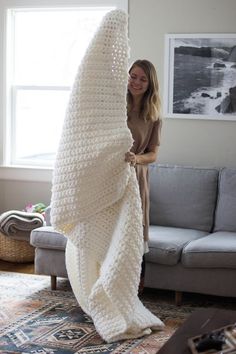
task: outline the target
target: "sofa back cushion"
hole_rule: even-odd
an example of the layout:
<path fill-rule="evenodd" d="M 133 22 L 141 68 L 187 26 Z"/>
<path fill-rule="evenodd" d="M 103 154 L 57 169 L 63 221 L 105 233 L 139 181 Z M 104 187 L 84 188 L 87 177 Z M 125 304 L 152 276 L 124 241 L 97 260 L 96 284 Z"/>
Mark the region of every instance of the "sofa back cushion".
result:
<path fill-rule="evenodd" d="M 215 217 L 215 222 L 214 231 L 236 231 L 236 169 L 225 168 L 221 170 L 219 178 L 219 189 L 217 205 Z"/>
<path fill-rule="evenodd" d="M 213 227 L 213 223 L 217 194 L 217 187 L 219 170 L 216 168 L 205 168 L 164 165 L 157 164 L 153 164 L 149 166 L 150 180 L 150 223 L 154 225 L 185 228 L 195 229 L 205 231 L 211 231 Z"/>
<path fill-rule="evenodd" d="M 51 219 L 50 215 L 51 211 L 51 207 L 49 204 L 45 210 L 45 218 L 46 226 L 51 226 Z"/>

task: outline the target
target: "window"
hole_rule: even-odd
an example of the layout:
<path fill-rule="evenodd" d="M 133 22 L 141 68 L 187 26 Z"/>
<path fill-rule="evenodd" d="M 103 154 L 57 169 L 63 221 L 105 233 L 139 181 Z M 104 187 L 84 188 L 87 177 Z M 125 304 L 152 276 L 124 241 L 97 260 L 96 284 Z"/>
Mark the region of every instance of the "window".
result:
<path fill-rule="evenodd" d="M 8 165 L 41 166 L 53 166 L 71 87 L 80 62 L 91 39 L 105 13 L 117 7 L 125 8 L 127 1 L 112 1 L 102 2 L 103 6 L 99 6 L 99 1 L 94 5 L 88 6 L 89 1 L 86 2 L 86 7 L 77 5 L 81 3 L 78 0 L 75 6 L 58 7 L 40 7 L 34 8 L 24 7 L 7 9 L 6 54 L 6 117 L 6 153 Z"/>

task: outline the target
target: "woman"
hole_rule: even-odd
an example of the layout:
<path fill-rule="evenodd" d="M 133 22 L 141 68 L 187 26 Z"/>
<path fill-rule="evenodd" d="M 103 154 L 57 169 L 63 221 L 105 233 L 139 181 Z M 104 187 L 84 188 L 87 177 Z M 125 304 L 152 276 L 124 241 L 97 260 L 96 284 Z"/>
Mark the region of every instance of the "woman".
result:
<path fill-rule="evenodd" d="M 144 252 L 148 253 L 148 243 L 149 215 L 149 189 L 148 164 L 156 161 L 160 140 L 161 123 L 160 112 L 160 107 L 159 86 L 155 68 L 152 63 L 147 60 L 137 60 L 132 65 L 129 71 L 129 77 L 127 99 L 128 120 L 127 123 L 133 137 L 134 141 L 133 145 L 130 151 L 126 153 L 125 160 L 135 167 L 137 177 L 139 186 L 143 213 Z M 143 257 L 141 278 L 139 290 L 142 293 L 144 282 L 145 263 Z"/>

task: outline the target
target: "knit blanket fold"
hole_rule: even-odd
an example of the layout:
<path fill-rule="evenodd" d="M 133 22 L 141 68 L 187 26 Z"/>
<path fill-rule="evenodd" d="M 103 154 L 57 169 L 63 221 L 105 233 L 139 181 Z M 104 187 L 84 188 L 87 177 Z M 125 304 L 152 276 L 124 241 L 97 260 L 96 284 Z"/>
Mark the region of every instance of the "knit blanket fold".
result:
<path fill-rule="evenodd" d="M 143 234 L 141 202 L 135 169 L 124 161 L 125 154 L 131 147 L 133 142 L 131 134 L 127 126 L 126 95 L 128 76 L 128 57 L 127 16 L 123 11 L 113 10 L 106 15 L 92 40 L 80 65 L 72 90 L 67 110 L 53 174 L 51 209 L 51 221 L 54 228 L 68 237 L 66 249 L 66 265 L 69 278 L 73 291 L 80 305 L 87 314 L 92 317 L 95 327 L 104 340 L 108 342 L 129 338 L 136 338 L 150 333 L 152 328 L 161 329 L 165 324 L 142 305 L 138 297 L 138 290 L 143 252 Z"/>
<path fill-rule="evenodd" d="M 29 240 L 30 232 L 35 228 L 43 226 L 44 222 L 44 219 L 42 215 L 38 213 L 32 213 L 16 210 L 11 210 L 6 212 L 5 212 L 0 215 L 0 231 L 7 236 L 15 239 L 24 240 Z"/>

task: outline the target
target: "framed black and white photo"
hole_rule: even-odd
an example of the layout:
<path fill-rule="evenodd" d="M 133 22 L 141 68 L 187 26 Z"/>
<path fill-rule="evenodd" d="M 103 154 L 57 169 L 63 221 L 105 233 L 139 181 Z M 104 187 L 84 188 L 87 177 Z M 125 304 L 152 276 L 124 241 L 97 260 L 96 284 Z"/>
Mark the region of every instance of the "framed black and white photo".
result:
<path fill-rule="evenodd" d="M 165 73 L 164 78 L 165 82 L 164 97 L 164 116 L 171 118 L 209 119 L 222 120 L 236 120 L 236 34 L 168 34 L 165 38 Z"/>

